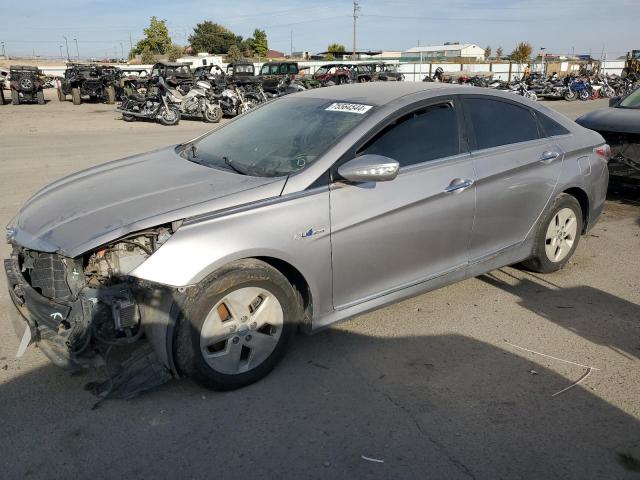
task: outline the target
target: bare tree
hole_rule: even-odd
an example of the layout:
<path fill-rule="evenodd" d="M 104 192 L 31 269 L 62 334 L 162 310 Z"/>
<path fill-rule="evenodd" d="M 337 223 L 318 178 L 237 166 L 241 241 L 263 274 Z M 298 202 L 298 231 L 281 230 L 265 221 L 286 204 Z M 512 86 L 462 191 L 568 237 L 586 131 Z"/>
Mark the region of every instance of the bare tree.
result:
<path fill-rule="evenodd" d="M 486 58 L 490 58 L 492 53 L 492 49 L 491 46 L 487 45 L 484 50 L 485 59 Z"/>
<path fill-rule="evenodd" d="M 529 60 L 533 51 L 533 48 L 531 44 L 527 42 L 520 42 L 512 52 L 511 55 L 511 60 L 519 64 L 528 63 Z"/>
<path fill-rule="evenodd" d="M 496 51 L 496 55 L 497 59 L 501 59 L 503 55 L 503 48 L 500 46 L 499 46 Z"/>

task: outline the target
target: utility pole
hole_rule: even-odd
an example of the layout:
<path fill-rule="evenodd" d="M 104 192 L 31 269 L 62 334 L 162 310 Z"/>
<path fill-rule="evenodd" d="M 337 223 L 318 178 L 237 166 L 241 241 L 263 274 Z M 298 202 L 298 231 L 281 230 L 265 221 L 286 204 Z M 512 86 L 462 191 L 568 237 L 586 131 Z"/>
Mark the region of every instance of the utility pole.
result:
<path fill-rule="evenodd" d="M 62 45 L 59 45 L 60 51 L 60 56 L 61 60 L 64 60 L 63 50 L 62 49 Z"/>
<path fill-rule="evenodd" d="M 74 40 L 76 46 L 77 56 L 78 62 L 80 59 L 78 44 L 77 38 L 72 39 Z"/>
<path fill-rule="evenodd" d="M 70 56 L 69 51 L 68 40 L 66 36 L 63 36 L 63 37 L 65 41 L 67 56 L 67 61 L 71 62 L 70 61 Z"/>
<path fill-rule="evenodd" d="M 121 58 L 124 62 L 124 53 L 123 44 L 124 43 L 120 42 L 121 52 Z"/>
<path fill-rule="evenodd" d="M 357 12 L 360 11 L 359 1 L 357 0 L 353 0 L 353 41 L 352 60 L 356 60 L 356 22 L 358 17 Z"/>
<path fill-rule="evenodd" d="M 290 33 L 290 57 L 293 58 L 293 31 L 291 28 Z"/>
<path fill-rule="evenodd" d="M 0 43 L 1 43 L 2 51 L 2 57 L 5 58 L 6 58 L 5 46 L 5 42 L 3 41 L 1 42 Z"/>
<path fill-rule="evenodd" d="M 129 32 L 129 39 L 130 45 L 129 56 L 130 56 L 133 49 L 132 43 L 132 39 L 131 32 Z"/>

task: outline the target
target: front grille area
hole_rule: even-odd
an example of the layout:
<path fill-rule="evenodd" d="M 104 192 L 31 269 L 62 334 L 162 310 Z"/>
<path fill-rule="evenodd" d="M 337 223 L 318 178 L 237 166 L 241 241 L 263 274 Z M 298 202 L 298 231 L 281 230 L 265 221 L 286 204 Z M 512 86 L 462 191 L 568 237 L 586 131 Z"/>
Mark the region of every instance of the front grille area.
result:
<path fill-rule="evenodd" d="M 63 298 L 72 294 L 66 279 L 66 269 L 61 257 L 57 254 L 36 252 L 32 251 L 25 251 L 22 264 L 23 272 L 26 273 L 25 278 L 32 287 L 38 291 L 44 296 L 50 298 Z"/>

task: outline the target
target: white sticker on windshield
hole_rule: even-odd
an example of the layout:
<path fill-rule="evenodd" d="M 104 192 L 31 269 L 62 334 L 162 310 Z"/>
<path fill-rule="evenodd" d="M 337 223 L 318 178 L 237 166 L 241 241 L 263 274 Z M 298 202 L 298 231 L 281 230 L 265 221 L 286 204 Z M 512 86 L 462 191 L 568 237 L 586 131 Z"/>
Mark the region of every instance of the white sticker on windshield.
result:
<path fill-rule="evenodd" d="M 327 111 L 333 111 L 364 114 L 373 107 L 370 105 L 359 104 L 351 103 L 334 103 L 325 109 Z"/>

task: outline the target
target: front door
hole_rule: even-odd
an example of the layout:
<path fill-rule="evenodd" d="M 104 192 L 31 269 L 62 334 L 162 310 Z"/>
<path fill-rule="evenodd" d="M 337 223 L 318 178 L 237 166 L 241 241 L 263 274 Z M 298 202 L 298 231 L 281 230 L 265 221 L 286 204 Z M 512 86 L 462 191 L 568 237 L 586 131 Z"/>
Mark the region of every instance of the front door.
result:
<path fill-rule="evenodd" d="M 401 167 L 398 176 L 393 181 L 361 184 L 333 183 L 330 194 L 333 283 L 334 306 L 341 309 L 421 282 L 466 265 L 468 261 L 467 251 L 473 222 L 475 194 L 473 166 L 468 153 L 462 153 L 460 138 L 460 122 L 453 99 L 446 99 L 430 105 L 422 105 L 409 113 L 393 120 L 354 154 L 370 153 L 387 156 L 398 161 Z"/>

